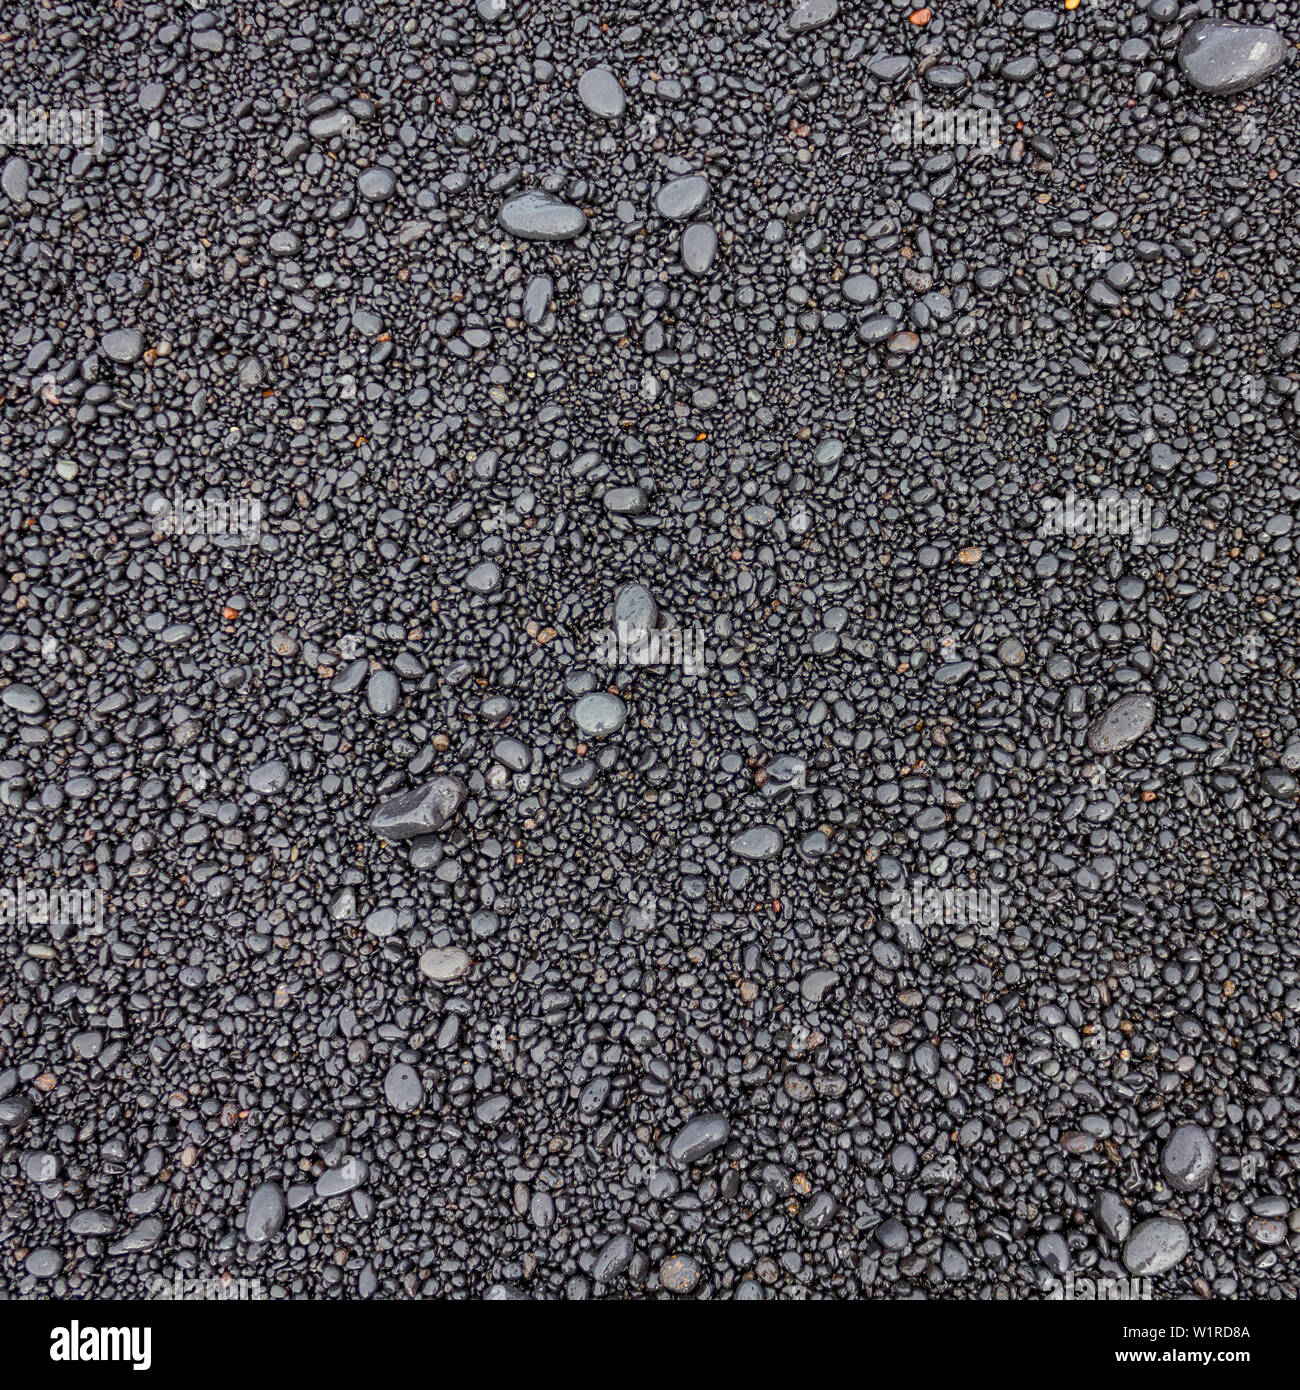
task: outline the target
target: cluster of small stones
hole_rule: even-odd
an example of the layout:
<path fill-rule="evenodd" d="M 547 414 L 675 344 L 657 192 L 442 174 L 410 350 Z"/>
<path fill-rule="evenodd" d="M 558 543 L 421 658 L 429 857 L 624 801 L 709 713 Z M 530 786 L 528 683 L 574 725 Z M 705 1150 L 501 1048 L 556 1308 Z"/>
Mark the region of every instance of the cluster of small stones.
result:
<path fill-rule="evenodd" d="M 1297 33 L 1280 6 L 1155 0 L 1081 6 L 942 0 L 919 14 L 907 3 L 621 7 L 527 2 L 187 6 L 16 2 L 4 19 L 3 102 L 103 108 L 95 147 L 16 144 L 1 153 L 3 608 L 0 631 L 1 884 L 95 890 L 102 923 L 4 922 L 0 974 L 0 1287 L 13 1296 L 140 1298 L 154 1280 L 226 1272 L 283 1297 L 1035 1298 L 1066 1274 L 1151 1277 L 1159 1297 L 1294 1299 L 1300 1245 L 1297 568 Z M 1151 504 L 1150 539 L 1042 534 L 1043 500 L 1112 489 Z M 600 662 L 593 642 L 618 611 L 641 630 L 701 628 L 704 669 Z M 997 891 L 1001 915 L 989 929 L 892 919 L 883 895 L 914 883 Z M 983 112 L 988 147 L 894 142 L 892 122 L 907 105 Z M 251 533 L 162 532 L 150 506 L 175 497 L 258 504 Z"/>

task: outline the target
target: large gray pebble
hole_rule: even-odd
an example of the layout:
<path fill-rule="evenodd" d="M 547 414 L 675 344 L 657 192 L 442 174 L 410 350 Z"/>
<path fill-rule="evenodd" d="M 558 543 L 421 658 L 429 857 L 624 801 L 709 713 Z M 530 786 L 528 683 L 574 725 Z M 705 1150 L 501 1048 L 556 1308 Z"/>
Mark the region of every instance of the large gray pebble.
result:
<path fill-rule="evenodd" d="M 1222 19 L 1202 19 L 1191 26 L 1179 44 L 1177 55 L 1178 64 L 1196 90 L 1215 95 L 1232 95 L 1254 86 L 1275 72 L 1287 58 L 1288 44 L 1281 34 L 1265 26 L 1244 24 Z"/>
<path fill-rule="evenodd" d="M 1156 710 L 1155 703 L 1151 696 L 1143 693 L 1130 693 L 1115 701 L 1091 727 L 1088 732 L 1088 743 L 1093 752 L 1101 754 L 1116 752 L 1126 748 L 1144 735 L 1153 726 Z"/>
<path fill-rule="evenodd" d="M 539 190 L 530 190 L 508 200 L 499 211 L 499 223 L 504 230 L 524 240 L 557 242 L 570 240 L 581 234 L 587 228 L 587 218 L 581 209 L 565 203 L 550 193 Z"/>
<path fill-rule="evenodd" d="M 1181 1221 L 1166 1217 L 1158 1217 L 1143 1221 L 1134 1229 L 1123 1249 L 1123 1263 L 1132 1275 L 1144 1277 L 1160 1275 L 1172 1269 L 1185 1258 L 1190 1249 L 1190 1239 L 1186 1228 Z"/>

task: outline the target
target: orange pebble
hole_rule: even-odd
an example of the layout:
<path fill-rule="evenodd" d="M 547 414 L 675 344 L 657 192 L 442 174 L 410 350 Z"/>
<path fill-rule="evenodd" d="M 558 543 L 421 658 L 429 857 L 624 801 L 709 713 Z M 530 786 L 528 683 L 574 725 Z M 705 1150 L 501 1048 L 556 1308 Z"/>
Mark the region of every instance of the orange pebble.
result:
<path fill-rule="evenodd" d="M 230 622 L 236 621 L 239 615 L 238 609 L 228 606 L 224 606 L 222 612 L 222 616 L 225 621 Z"/>
<path fill-rule="evenodd" d="M 927 25 L 933 14 L 929 8 L 922 8 L 912 12 L 909 16 L 909 22 L 918 27 Z"/>

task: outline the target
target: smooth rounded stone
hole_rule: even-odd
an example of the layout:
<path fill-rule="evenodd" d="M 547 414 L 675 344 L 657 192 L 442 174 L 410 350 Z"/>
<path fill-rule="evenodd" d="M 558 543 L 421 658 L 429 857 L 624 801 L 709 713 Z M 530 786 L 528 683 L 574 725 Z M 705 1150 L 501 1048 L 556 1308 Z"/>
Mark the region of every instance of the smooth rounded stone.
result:
<path fill-rule="evenodd" d="M 348 1158 L 342 1163 L 323 1172 L 315 1183 L 315 1193 L 317 1197 L 328 1199 L 354 1191 L 361 1187 L 369 1176 L 369 1168 L 365 1161 L 357 1158 Z"/>
<path fill-rule="evenodd" d="M 623 486 L 609 489 L 604 495 L 603 502 L 607 510 L 614 515 L 643 515 L 648 508 L 648 496 L 644 489 L 639 486 Z"/>
<path fill-rule="evenodd" d="M 606 692 L 596 691 L 583 696 L 574 705 L 571 712 L 573 721 L 584 734 L 591 738 L 601 738 L 610 736 L 623 728 L 627 718 L 627 708 L 623 700 L 617 696 Z"/>
<path fill-rule="evenodd" d="M 913 60 L 909 55 L 887 54 L 875 54 L 867 63 L 867 69 L 871 76 L 884 83 L 894 83 L 911 71 L 913 66 Z"/>
<path fill-rule="evenodd" d="M 659 1270 L 659 1279 L 662 1286 L 671 1293 L 683 1295 L 691 1293 L 699 1283 L 701 1276 L 701 1268 L 698 1262 L 689 1255 L 673 1255 L 666 1258 L 662 1263 Z"/>
<path fill-rule="evenodd" d="M 24 1096 L 9 1096 L 0 1102 L 0 1126 L 7 1128 L 16 1128 L 25 1122 L 30 1116 L 32 1112 L 31 1102 Z"/>
<path fill-rule="evenodd" d="M 903 331 L 893 334 L 889 339 L 887 345 L 890 351 L 899 354 L 910 354 L 916 352 L 920 345 L 920 337 L 912 331 Z"/>
<path fill-rule="evenodd" d="M 501 568 L 492 560 L 482 562 L 470 570 L 465 578 L 465 586 L 473 592 L 487 594 L 495 592 L 500 588 L 501 578 Z"/>
<path fill-rule="evenodd" d="M 427 978 L 439 983 L 451 982 L 463 976 L 470 968 L 472 962 L 468 953 L 460 947 L 431 947 L 421 954 L 418 964 L 419 971 Z"/>
<path fill-rule="evenodd" d="M 1094 1208 L 1094 1214 L 1100 1231 L 1109 1239 L 1117 1243 L 1125 1241 L 1131 1231 L 1132 1223 L 1129 1209 L 1119 1194 L 1106 1189 L 1098 1195 Z"/>
<path fill-rule="evenodd" d="M 968 80 L 967 72 L 962 68 L 953 65 L 937 64 L 924 71 L 923 78 L 927 85 L 939 90 L 954 90 L 965 86 Z"/>
<path fill-rule="evenodd" d="M 583 105 L 594 115 L 608 119 L 621 118 L 625 112 L 627 103 L 624 89 L 615 74 L 607 67 L 594 67 L 585 71 L 579 79 L 577 86 L 578 95 Z"/>
<path fill-rule="evenodd" d="M 706 1113 L 693 1118 L 680 1129 L 671 1142 L 668 1151 L 670 1160 L 679 1167 L 688 1166 L 695 1163 L 724 1144 L 729 1139 L 731 1131 L 729 1123 L 725 1117 L 716 1113 Z"/>
<path fill-rule="evenodd" d="M 484 1294 L 484 1301 L 534 1301 L 529 1295 L 515 1286 L 497 1283 L 490 1286 Z"/>
<path fill-rule="evenodd" d="M 1255 1215 L 1246 1222 L 1246 1233 L 1258 1244 L 1265 1247 L 1279 1246 L 1285 1241 L 1287 1234 L 1287 1224 L 1278 1218 Z"/>
<path fill-rule="evenodd" d="M 848 276 L 840 286 L 842 294 L 852 303 L 861 305 L 875 302 L 879 297 L 879 284 L 874 276 L 863 273 Z"/>
<path fill-rule="evenodd" d="M 55 1277 L 62 1268 L 62 1254 L 57 1250 L 45 1246 L 32 1250 L 28 1255 L 24 1264 L 26 1272 L 36 1278 L 47 1279 Z"/>
<path fill-rule="evenodd" d="M 711 191 L 709 180 L 701 175 L 687 175 L 670 180 L 661 187 L 655 197 L 655 209 L 661 216 L 674 220 L 685 220 L 700 211 L 708 201 Z"/>
<path fill-rule="evenodd" d="M 371 817 L 370 828 L 390 842 L 397 842 L 419 835 L 436 834 L 465 803 L 469 791 L 464 782 L 456 776 L 440 776 L 394 797 L 382 805 Z"/>
<path fill-rule="evenodd" d="M 1155 700 L 1145 693 L 1135 692 L 1118 698 L 1088 729 L 1087 742 L 1094 753 L 1104 754 L 1119 751 L 1127 747 L 1143 736 L 1152 727 L 1156 712 Z"/>
<path fill-rule="evenodd" d="M 1003 665 L 1014 668 L 1024 664 L 1027 654 L 1023 643 L 1013 637 L 1008 637 L 1001 642 L 997 649 L 997 658 Z"/>
<path fill-rule="evenodd" d="M 21 204 L 27 200 L 30 172 L 30 168 L 26 161 L 17 155 L 7 160 L 0 174 L 0 188 L 13 203 Z"/>
<path fill-rule="evenodd" d="M 116 1230 L 117 1221 L 109 1214 L 95 1210 L 88 1209 L 74 1213 L 68 1224 L 69 1233 L 75 1236 L 109 1237 Z"/>
<path fill-rule="evenodd" d="M 1176 1127 L 1163 1147 L 1161 1155 L 1161 1168 L 1170 1186 L 1181 1192 L 1197 1191 L 1205 1187 L 1213 1174 L 1216 1163 L 1216 1151 L 1210 1134 L 1198 1124 L 1188 1123 Z"/>
<path fill-rule="evenodd" d="M 747 829 L 733 837 L 729 845 L 731 852 L 743 858 L 753 860 L 765 860 L 777 857 L 783 848 L 783 835 L 779 829 L 770 825 L 756 825 Z"/>
<path fill-rule="evenodd" d="M 628 641 L 638 641 L 646 639 L 649 633 L 659 625 L 660 613 L 658 605 L 650 591 L 642 584 L 633 582 L 621 586 L 615 596 L 613 607 L 613 620 L 616 633 L 625 634 Z"/>
<path fill-rule="evenodd" d="M 381 906 L 371 911 L 364 920 L 363 927 L 370 934 L 381 939 L 391 936 L 399 928 L 399 914 L 393 907 Z"/>
<path fill-rule="evenodd" d="M 104 354 L 113 361 L 123 364 L 132 364 L 143 355 L 144 347 L 143 335 L 137 330 L 132 328 L 121 328 L 105 334 L 101 344 Z"/>
<path fill-rule="evenodd" d="M 801 983 L 801 994 L 808 1003 L 818 1003 L 826 993 L 839 985 L 840 977 L 836 972 L 828 970 L 815 970 L 806 975 Z"/>
<path fill-rule="evenodd" d="M 704 222 L 692 222 L 683 230 L 680 245 L 680 253 L 683 266 L 691 274 L 701 276 L 707 274 L 714 262 L 718 245 L 717 233 L 711 224 Z"/>
<path fill-rule="evenodd" d="M 1287 801 L 1294 800 L 1300 790 L 1300 782 L 1294 774 L 1282 767 L 1266 767 L 1260 775 L 1261 788 L 1272 798 L 1279 801 Z"/>
<path fill-rule="evenodd" d="M 1141 1277 L 1153 1277 L 1166 1273 L 1182 1261 L 1190 1251 L 1190 1237 L 1182 1221 L 1166 1217 L 1157 1217 L 1144 1220 L 1135 1227 L 1124 1247 L 1122 1257 L 1124 1266 L 1131 1274 Z"/>
<path fill-rule="evenodd" d="M 424 1090 L 422 1082 L 413 1067 L 404 1063 L 398 1063 L 391 1067 L 385 1079 L 384 1088 L 386 1098 L 393 1109 L 400 1113 L 409 1113 L 419 1108 L 424 1098 Z"/>
<path fill-rule="evenodd" d="M 397 711 L 401 700 L 401 686 L 395 674 L 385 669 L 378 669 L 371 674 L 367 683 L 366 700 L 371 713 L 377 717 L 389 717 Z"/>
<path fill-rule="evenodd" d="M 635 1252 L 630 1236 L 619 1234 L 608 1241 L 599 1252 L 592 1267 L 592 1278 L 599 1282 L 606 1283 L 627 1271 Z"/>
<path fill-rule="evenodd" d="M 872 344 L 884 341 L 896 332 L 898 325 L 895 319 L 886 314 L 876 314 L 868 317 L 858 324 L 858 338 L 865 343 Z"/>
<path fill-rule="evenodd" d="M 392 171 L 382 167 L 372 167 L 362 172 L 357 181 L 357 192 L 362 199 L 372 202 L 386 202 L 392 198 L 396 190 L 396 180 Z"/>
<path fill-rule="evenodd" d="M 1245 24 L 1226 19 L 1206 18 L 1194 23 L 1180 41 L 1177 52 L 1178 66 L 1196 90 L 1213 95 L 1233 95 L 1256 85 L 1276 71 L 1286 59 L 1289 47 L 1285 37 L 1268 26 Z"/>
<path fill-rule="evenodd" d="M 249 789 L 263 795 L 273 795 L 284 791 L 289 784 L 290 778 L 290 769 L 282 760 L 274 759 L 259 766 L 251 771 L 248 778 Z"/>
<path fill-rule="evenodd" d="M 499 212 L 499 225 L 507 232 L 524 240 L 554 242 L 571 240 L 587 229 L 588 221 L 583 211 L 542 190 L 531 190 L 519 194 L 507 201 Z"/>
<path fill-rule="evenodd" d="M 531 763 L 532 754 L 527 746 L 519 740 L 511 737 L 503 737 L 494 744 L 491 755 L 511 772 L 522 773 L 527 771 Z"/>
<path fill-rule="evenodd" d="M 286 1217 L 287 1207 L 284 1192 L 279 1182 L 268 1181 L 256 1188 L 250 1198 L 246 1212 L 244 1227 L 246 1238 L 255 1243 L 263 1243 L 272 1239 L 282 1228 Z"/>
<path fill-rule="evenodd" d="M 803 0 L 790 15 L 787 21 L 787 26 L 792 33 L 799 33 L 814 29 L 826 24 L 833 20 L 839 12 L 838 0 Z"/>
<path fill-rule="evenodd" d="M 539 275 L 531 278 L 526 287 L 523 299 L 523 312 L 524 320 L 529 326 L 536 327 L 542 323 L 550 306 L 554 290 L 554 284 L 549 276 Z"/>
<path fill-rule="evenodd" d="M 501 925 L 501 919 L 497 913 L 488 909 L 481 909 L 470 916 L 469 925 L 471 934 L 477 940 L 487 939 L 496 934 Z"/>
<path fill-rule="evenodd" d="M 28 685 L 21 683 L 12 683 L 0 693 L 0 700 L 6 707 L 26 716 L 39 716 L 46 711 L 46 701 L 39 691 Z"/>

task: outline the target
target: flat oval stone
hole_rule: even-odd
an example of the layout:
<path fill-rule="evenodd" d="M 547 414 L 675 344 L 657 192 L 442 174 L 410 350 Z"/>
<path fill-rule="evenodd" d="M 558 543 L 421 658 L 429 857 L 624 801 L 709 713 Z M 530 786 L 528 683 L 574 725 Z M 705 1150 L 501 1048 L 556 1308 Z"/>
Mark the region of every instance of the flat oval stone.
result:
<path fill-rule="evenodd" d="M 695 222 L 688 225 L 683 232 L 680 245 L 680 253 L 684 268 L 693 275 L 701 276 L 707 273 L 714 261 L 718 244 L 717 232 L 709 223 Z"/>
<path fill-rule="evenodd" d="M 655 197 L 655 208 L 660 215 L 673 220 L 683 220 L 694 215 L 707 203 L 711 191 L 709 181 L 701 175 L 688 175 L 671 180 L 662 186 Z"/>
<path fill-rule="evenodd" d="M 13 683 L 0 692 L 0 701 L 7 707 L 25 715 L 34 716 L 42 714 L 46 708 L 45 698 L 32 687 L 22 683 Z"/>
<path fill-rule="evenodd" d="M 581 209 L 565 203 L 550 193 L 539 190 L 530 190 L 508 200 L 499 211 L 499 224 L 507 232 L 524 240 L 543 241 L 568 241 L 580 235 L 588 225 L 586 216 Z"/>
<path fill-rule="evenodd" d="M 622 116 L 626 109 L 626 95 L 618 79 L 610 69 L 603 67 L 595 67 L 584 72 L 579 79 L 577 86 L 578 95 L 584 106 L 595 115 L 608 119 L 616 119 Z"/>
<path fill-rule="evenodd" d="M 286 788 L 290 779 L 289 769 L 283 761 L 276 759 L 267 762 L 252 770 L 248 779 L 248 786 L 252 791 L 265 795 L 277 794 Z"/>
<path fill-rule="evenodd" d="M 433 947 L 423 952 L 419 959 L 418 967 L 421 973 L 430 979 L 440 983 L 450 982 L 463 976 L 469 969 L 472 962 L 467 952 L 458 947 Z"/>
<path fill-rule="evenodd" d="M 249 1202 L 245 1218 L 245 1235 L 251 1242 L 260 1243 L 270 1240 L 282 1228 L 286 1214 L 286 1203 L 283 1191 L 278 1183 L 267 1181 L 254 1190 Z"/>
<path fill-rule="evenodd" d="M 27 198 L 30 169 L 25 160 L 14 155 L 5 164 L 0 176 L 0 187 L 9 199 L 16 204 L 22 204 Z"/>
<path fill-rule="evenodd" d="M 386 717 L 392 715 L 398 708 L 401 694 L 399 681 L 392 672 L 381 669 L 372 673 L 367 684 L 366 698 L 369 709 L 376 717 Z"/>
<path fill-rule="evenodd" d="M 874 302 L 879 296 L 879 286 L 876 278 L 864 272 L 847 277 L 841 285 L 841 291 L 847 299 L 856 304 L 863 304 Z"/>
<path fill-rule="evenodd" d="M 1190 1251 L 1190 1239 L 1186 1228 L 1181 1221 L 1164 1216 L 1143 1221 L 1134 1229 L 1123 1249 L 1123 1263 L 1132 1275 L 1145 1277 L 1163 1274 L 1181 1262 Z"/>
<path fill-rule="evenodd" d="M 614 630 L 629 642 L 644 641 L 659 622 L 659 608 L 653 596 L 645 586 L 634 582 L 620 587 L 616 594 L 613 607 Z"/>
<path fill-rule="evenodd" d="M 1141 693 L 1133 693 L 1123 696 L 1112 704 L 1088 731 L 1088 744 L 1095 753 L 1109 753 L 1121 750 L 1135 742 L 1151 728 L 1157 708 L 1151 696 Z"/>
<path fill-rule="evenodd" d="M 625 1272 L 631 1263 L 634 1251 L 630 1237 L 621 1233 L 608 1241 L 598 1254 L 592 1268 L 592 1278 L 600 1282 L 607 1282 Z"/>
<path fill-rule="evenodd" d="M 424 1091 L 422 1083 L 418 1075 L 410 1065 L 398 1062 L 389 1070 L 384 1083 L 385 1095 L 390 1105 L 400 1113 L 408 1113 L 417 1109 L 423 1101 Z"/>
<path fill-rule="evenodd" d="M 465 586 L 474 592 L 486 594 L 496 591 L 500 586 L 501 573 L 500 568 L 495 562 L 489 560 L 481 563 L 469 571 L 465 578 Z"/>
<path fill-rule="evenodd" d="M 1231 95 L 1245 90 L 1264 80 L 1279 68 L 1287 57 L 1288 45 L 1283 36 L 1271 28 L 1220 19 L 1202 19 L 1191 26 L 1180 42 L 1177 53 L 1178 66 L 1196 90 L 1215 95 Z"/>
<path fill-rule="evenodd" d="M 778 856 L 783 846 L 783 836 L 776 827 L 768 825 L 757 825 L 749 828 L 732 838 L 730 848 L 732 852 L 744 858 L 754 860 L 765 860 Z"/>
<path fill-rule="evenodd" d="M 526 288 L 523 301 L 524 320 L 530 326 L 536 327 L 542 322 L 550 305 L 554 287 L 550 276 L 539 275 L 531 278 Z"/>
<path fill-rule="evenodd" d="M 887 314 L 877 314 L 865 318 L 858 326 L 858 335 L 861 341 L 868 343 L 874 343 L 882 341 L 896 331 L 898 326 L 895 320 Z"/>
<path fill-rule="evenodd" d="M 725 1143 L 730 1136 L 730 1125 L 725 1117 L 716 1113 L 707 1113 L 693 1118 L 680 1130 L 671 1142 L 669 1149 L 669 1157 L 676 1165 L 685 1166 L 696 1162 Z"/>
<path fill-rule="evenodd" d="M 926 84 L 939 90 L 952 90 L 965 86 L 968 80 L 965 69 L 952 65 L 937 64 L 931 67 L 923 74 Z"/>
<path fill-rule="evenodd" d="M 787 21 L 787 26 L 792 33 L 804 32 L 822 26 L 835 18 L 839 10 L 838 0 L 803 0 L 792 13 Z"/>
<path fill-rule="evenodd" d="M 374 202 L 385 202 L 392 198 L 396 189 L 396 179 L 391 170 L 381 167 L 373 167 L 364 171 L 357 180 L 357 191 L 362 198 Z"/>
<path fill-rule="evenodd" d="M 142 334 L 136 329 L 119 329 L 107 333 L 102 340 L 102 348 L 106 356 L 116 362 L 127 364 L 135 362 L 142 356 L 144 348 Z"/>
<path fill-rule="evenodd" d="M 1177 1126 L 1166 1142 L 1161 1153 L 1161 1167 L 1170 1185 L 1179 1191 L 1188 1192 L 1199 1190 L 1207 1184 L 1215 1169 L 1216 1155 L 1214 1144 L 1210 1134 L 1199 1125 L 1191 1123 Z"/>
<path fill-rule="evenodd" d="M 337 1167 L 326 1170 L 318 1179 L 315 1185 L 315 1192 L 318 1197 L 329 1198 L 341 1195 L 359 1188 L 367 1179 L 369 1170 L 365 1161 L 350 1157 Z"/>
<path fill-rule="evenodd" d="M 606 737 L 619 731 L 626 723 L 627 711 L 625 703 L 617 696 L 604 692 L 592 692 L 583 696 L 577 701 L 572 710 L 573 721 L 583 733 L 592 738 Z"/>
<path fill-rule="evenodd" d="M 607 510 L 616 515 L 642 515 L 648 508 L 648 497 L 644 489 L 639 486 L 613 487 L 604 494 L 603 501 Z"/>

